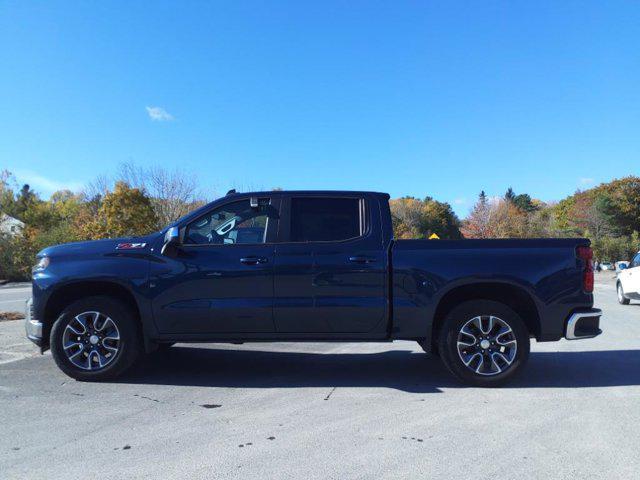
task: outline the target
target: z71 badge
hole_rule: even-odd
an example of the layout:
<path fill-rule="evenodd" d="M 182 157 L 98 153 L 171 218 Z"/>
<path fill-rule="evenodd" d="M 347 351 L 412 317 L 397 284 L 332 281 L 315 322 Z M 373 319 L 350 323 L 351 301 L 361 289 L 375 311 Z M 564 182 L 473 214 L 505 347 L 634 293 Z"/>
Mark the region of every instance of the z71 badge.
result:
<path fill-rule="evenodd" d="M 118 243 L 116 247 L 117 251 L 118 250 L 141 249 L 145 247 L 147 243 Z"/>

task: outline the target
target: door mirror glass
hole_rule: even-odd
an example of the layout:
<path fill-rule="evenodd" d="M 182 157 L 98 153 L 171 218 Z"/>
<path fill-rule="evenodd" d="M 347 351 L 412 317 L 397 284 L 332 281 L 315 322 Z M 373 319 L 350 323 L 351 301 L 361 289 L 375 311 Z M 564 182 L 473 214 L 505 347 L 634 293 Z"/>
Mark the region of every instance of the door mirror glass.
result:
<path fill-rule="evenodd" d="M 180 235 L 179 228 L 174 226 L 169 228 L 165 234 L 163 246 L 160 254 L 167 255 L 172 255 L 180 243 Z"/>

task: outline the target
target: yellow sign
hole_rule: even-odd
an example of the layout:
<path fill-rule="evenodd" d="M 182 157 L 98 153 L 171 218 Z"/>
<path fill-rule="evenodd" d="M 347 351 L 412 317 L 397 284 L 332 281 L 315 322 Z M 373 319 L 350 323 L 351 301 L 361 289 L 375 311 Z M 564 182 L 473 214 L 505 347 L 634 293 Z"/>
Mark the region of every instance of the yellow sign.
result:
<path fill-rule="evenodd" d="M 431 240 L 436 239 L 440 239 L 440 237 L 435 233 L 434 233 L 429 236 L 430 241 Z"/>

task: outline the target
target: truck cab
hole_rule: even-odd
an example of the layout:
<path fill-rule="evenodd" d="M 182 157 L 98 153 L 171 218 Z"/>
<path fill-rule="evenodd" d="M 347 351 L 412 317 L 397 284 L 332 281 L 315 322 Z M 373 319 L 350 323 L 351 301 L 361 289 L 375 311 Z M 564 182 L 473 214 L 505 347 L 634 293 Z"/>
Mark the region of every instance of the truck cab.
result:
<path fill-rule="evenodd" d="M 149 272 L 150 298 L 155 324 L 159 334 L 177 336 L 186 341 L 210 334 L 220 338 L 238 339 L 274 337 L 283 338 L 383 338 L 387 335 L 388 297 L 387 270 L 391 231 L 390 226 L 382 226 L 379 205 L 386 205 L 387 195 L 364 192 L 301 192 L 290 195 L 269 193 L 252 195 L 232 194 L 219 204 L 175 225 L 178 248 L 160 262 L 151 264 Z"/>

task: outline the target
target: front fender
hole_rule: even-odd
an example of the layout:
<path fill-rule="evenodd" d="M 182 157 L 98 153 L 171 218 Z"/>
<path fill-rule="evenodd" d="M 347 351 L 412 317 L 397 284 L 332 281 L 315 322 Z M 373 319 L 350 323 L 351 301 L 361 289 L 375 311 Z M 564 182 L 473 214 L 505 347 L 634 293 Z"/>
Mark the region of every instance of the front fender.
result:
<path fill-rule="evenodd" d="M 98 295 L 113 295 L 130 303 L 137 311 L 146 338 L 155 332 L 155 326 L 152 321 L 150 302 L 148 298 L 148 282 L 149 260 L 143 256 L 123 255 L 114 258 L 110 256 L 102 256 L 98 258 L 70 259 L 52 259 L 48 268 L 44 271 L 35 272 L 32 277 L 33 317 L 43 322 L 43 349 L 48 348 L 48 337 L 52 324 L 65 306 L 83 296 Z"/>

